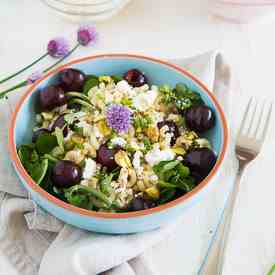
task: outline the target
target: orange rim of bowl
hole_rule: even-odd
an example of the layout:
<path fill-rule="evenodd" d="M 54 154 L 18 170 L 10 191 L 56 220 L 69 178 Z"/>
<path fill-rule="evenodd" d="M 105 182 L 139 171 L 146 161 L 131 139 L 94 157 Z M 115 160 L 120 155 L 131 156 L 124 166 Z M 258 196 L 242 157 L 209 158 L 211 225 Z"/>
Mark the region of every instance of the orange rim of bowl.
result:
<path fill-rule="evenodd" d="M 157 213 L 175 206 L 182 202 L 186 201 L 201 191 L 215 175 L 223 162 L 228 144 L 228 126 L 222 108 L 208 88 L 203 83 L 190 73 L 184 69 L 176 65 L 168 63 L 168 62 L 154 58 L 140 55 L 126 54 L 100 54 L 102 55 L 97 55 L 80 58 L 65 64 L 49 72 L 29 88 L 21 98 L 20 98 L 12 115 L 9 130 L 9 151 L 11 159 L 20 175 L 32 190 L 36 192 L 44 198 L 62 208 L 70 211 L 76 214 L 80 214 L 85 216 L 97 218 L 113 219 L 132 218 Z M 180 197 L 174 200 L 159 206 L 145 210 L 121 213 L 95 212 L 97 211 L 83 209 L 69 204 L 57 198 L 50 194 L 35 183 L 25 170 L 19 159 L 14 139 L 14 133 L 17 116 L 21 107 L 26 99 L 35 89 L 40 83 L 49 77 L 54 75 L 61 70 L 84 61 L 93 60 L 99 58 L 128 58 L 141 59 L 162 64 L 177 71 L 193 80 L 210 97 L 221 118 L 223 139 L 222 149 L 219 157 L 215 165 L 207 177 L 191 191 Z"/>

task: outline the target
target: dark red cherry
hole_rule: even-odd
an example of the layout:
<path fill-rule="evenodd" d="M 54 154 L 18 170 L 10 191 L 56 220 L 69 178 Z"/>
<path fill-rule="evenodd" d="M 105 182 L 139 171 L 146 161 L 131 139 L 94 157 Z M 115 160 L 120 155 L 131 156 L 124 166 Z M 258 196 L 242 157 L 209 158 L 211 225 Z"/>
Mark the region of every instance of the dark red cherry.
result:
<path fill-rule="evenodd" d="M 125 73 L 123 78 L 132 86 L 134 87 L 138 87 L 142 86 L 148 82 L 146 77 L 143 73 L 136 69 L 131 69 Z"/>
<path fill-rule="evenodd" d="M 68 188 L 79 183 L 81 181 L 82 171 L 81 173 L 81 168 L 73 162 L 68 160 L 62 160 L 57 162 L 54 166 L 52 170 L 51 178 L 55 186 L 59 187 L 60 188 Z"/>
<path fill-rule="evenodd" d="M 61 106 L 67 103 L 67 99 L 66 99 L 64 91 L 60 86 L 54 85 L 50 85 L 40 91 L 39 96 L 39 104 L 42 112 L 43 111 L 48 111 L 53 109 L 59 106 Z"/>
<path fill-rule="evenodd" d="M 67 68 L 69 69 L 64 69 L 64 70 L 60 72 L 59 77 L 61 87 L 63 88 L 65 92 L 70 91 L 77 91 L 81 92 L 83 89 L 84 83 L 86 79 L 86 77 L 84 73 L 79 70 L 71 68 Z"/>
<path fill-rule="evenodd" d="M 121 148 L 117 147 L 112 149 L 108 148 L 107 144 L 106 143 L 102 145 L 101 145 L 97 151 L 97 162 L 104 166 L 105 167 L 110 171 L 116 168 L 117 167 L 117 163 L 115 161 L 114 156 L 118 151 Z"/>
<path fill-rule="evenodd" d="M 66 122 L 64 118 L 65 114 L 63 114 L 59 116 L 54 122 L 51 127 L 51 131 L 54 131 L 56 127 L 61 128 L 59 129 L 63 129 L 63 133 L 64 137 L 66 137 L 68 133 L 68 125 L 67 127 Z"/>
<path fill-rule="evenodd" d="M 176 139 L 180 136 L 178 128 L 175 122 L 171 120 L 165 120 L 167 121 L 158 122 L 157 126 L 158 126 L 159 130 L 160 129 L 164 126 L 168 126 L 168 129 L 170 129 L 166 132 L 169 132 L 172 136 L 171 141 L 171 145 L 174 145 L 176 141 Z"/>
<path fill-rule="evenodd" d="M 134 198 L 131 202 L 128 208 L 129 208 L 130 211 L 138 211 L 151 208 L 156 207 L 156 203 L 152 201 L 147 200 L 141 197 L 137 198 Z"/>
<path fill-rule="evenodd" d="M 207 148 L 198 148 L 191 151 L 185 155 L 185 160 L 184 158 L 185 165 L 189 167 L 191 171 L 191 174 L 199 181 L 200 181 L 206 177 L 215 165 L 217 158 L 214 152 L 211 150 Z"/>
<path fill-rule="evenodd" d="M 215 115 L 211 108 L 205 105 L 197 105 L 190 108 L 185 111 L 185 119 L 187 127 L 197 132 L 202 133 L 214 127 L 215 123 Z"/>

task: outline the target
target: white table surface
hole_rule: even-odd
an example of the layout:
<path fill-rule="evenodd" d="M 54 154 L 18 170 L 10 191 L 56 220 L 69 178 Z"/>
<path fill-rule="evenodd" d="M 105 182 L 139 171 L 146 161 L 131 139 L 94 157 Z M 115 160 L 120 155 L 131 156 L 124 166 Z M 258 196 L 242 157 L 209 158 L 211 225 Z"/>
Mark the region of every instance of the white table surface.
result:
<path fill-rule="evenodd" d="M 251 94 L 261 98 L 274 98 L 275 93 L 274 84 L 275 39 L 273 33 L 275 22 L 243 26 L 230 24 L 211 17 L 208 12 L 208 4 L 206 0 L 133 0 L 118 16 L 106 22 L 97 24 L 101 36 L 100 43 L 94 48 L 78 51 L 77 56 L 96 53 L 113 52 L 124 52 L 145 54 L 163 58 L 172 58 L 190 56 L 214 49 L 221 49 L 228 58 L 240 80 L 240 91 L 236 91 L 236 106 L 233 118 L 233 129 L 238 123 L 243 105 Z M 0 77 L 28 62 L 42 53 L 48 38 L 73 30 L 77 24 L 64 20 L 46 7 L 39 0 L 1 0 L 0 5 L 0 32 L 1 36 L 0 49 Z M 211 194 L 198 205 L 187 211 L 184 225 L 168 240 L 149 252 L 150 255 L 161 275 L 194 275 L 205 253 L 214 228 L 218 220 L 225 194 L 221 192 Z M 257 161 L 265 170 L 272 169 L 271 159 L 274 154 L 270 148 L 274 148 L 275 127 L 271 127 L 269 136 L 262 155 Z M 257 171 L 257 163 L 251 165 L 244 178 L 244 183 L 262 181 L 263 175 L 261 171 Z M 16 274 L 12 268 L 0 254 L 0 274 L 7 275 Z"/>

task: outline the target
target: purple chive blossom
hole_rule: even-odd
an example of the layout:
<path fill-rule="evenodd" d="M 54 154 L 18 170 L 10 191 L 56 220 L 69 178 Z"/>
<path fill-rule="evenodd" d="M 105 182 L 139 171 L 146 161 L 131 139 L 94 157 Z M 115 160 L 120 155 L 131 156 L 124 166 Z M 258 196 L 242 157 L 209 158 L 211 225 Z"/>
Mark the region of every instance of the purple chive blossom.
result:
<path fill-rule="evenodd" d="M 68 54 L 70 49 L 68 41 L 64 38 L 63 37 L 60 37 L 50 40 L 47 46 L 47 51 L 49 54 L 51 56 L 56 58 L 63 57 Z"/>
<path fill-rule="evenodd" d="M 132 113 L 130 109 L 124 106 L 116 104 L 112 104 L 107 110 L 106 116 L 107 118 L 107 123 L 109 127 L 115 130 L 119 133 L 127 132 L 131 124 L 131 117 Z"/>
<path fill-rule="evenodd" d="M 96 28 L 93 26 L 89 26 L 89 25 L 87 26 L 81 26 L 78 30 L 77 35 L 77 39 L 80 45 L 81 44 L 83 46 L 91 45 L 95 43 L 97 43 L 96 42 L 98 38 L 98 34 Z"/>
<path fill-rule="evenodd" d="M 27 80 L 28 84 L 32 84 L 36 81 L 42 78 L 43 74 L 41 71 L 36 71 L 34 72 L 29 76 Z"/>

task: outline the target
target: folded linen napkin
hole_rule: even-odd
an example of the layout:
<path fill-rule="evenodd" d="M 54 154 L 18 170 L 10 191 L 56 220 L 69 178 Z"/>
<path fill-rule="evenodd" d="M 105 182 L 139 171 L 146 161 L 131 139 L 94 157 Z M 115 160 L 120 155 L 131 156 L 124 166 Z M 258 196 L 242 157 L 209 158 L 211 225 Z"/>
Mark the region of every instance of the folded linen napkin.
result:
<path fill-rule="evenodd" d="M 146 250 L 167 237 L 181 222 L 180 220 L 170 225 L 154 231 L 137 234 L 113 236 L 84 231 L 65 224 L 59 220 L 45 212 L 36 205 L 21 186 L 9 160 L 6 150 L 7 146 L 7 128 L 12 104 L 2 102 L 0 118 L 1 136 L 0 153 L 0 248 L 20 275 L 66 275 L 84 274 L 94 275 L 104 272 L 105 275 L 150 275 L 155 274 L 151 265 L 146 257 L 140 256 Z M 186 68 L 197 76 L 216 93 L 227 114 L 230 112 L 229 92 L 230 70 L 225 64 L 221 55 L 215 52 L 211 52 L 198 56 L 180 60 L 170 61 Z M 234 172 L 234 165 L 230 155 L 223 169 L 223 182 L 231 182 L 231 176 Z"/>

